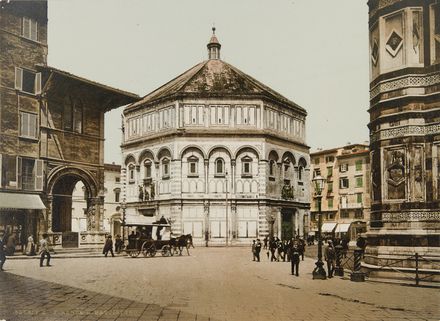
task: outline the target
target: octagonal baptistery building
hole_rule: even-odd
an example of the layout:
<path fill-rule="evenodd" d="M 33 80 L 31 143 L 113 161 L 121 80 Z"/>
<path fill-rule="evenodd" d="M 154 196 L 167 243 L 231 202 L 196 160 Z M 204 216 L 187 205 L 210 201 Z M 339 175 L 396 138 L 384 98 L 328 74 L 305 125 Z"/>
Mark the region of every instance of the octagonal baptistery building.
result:
<path fill-rule="evenodd" d="M 172 235 L 192 234 L 194 243 L 206 245 L 233 245 L 248 244 L 253 239 L 272 234 L 284 239 L 307 233 L 309 209 L 309 148 L 305 143 L 305 128 L 306 110 L 219 58 L 221 48 L 214 31 L 208 46 L 208 58 L 146 96 L 140 101 L 126 107 L 123 113 L 123 163 L 121 176 L 126 200 L 125 221 L 127 225 L 157 221 L 163 216 L 172 224 Z"/>

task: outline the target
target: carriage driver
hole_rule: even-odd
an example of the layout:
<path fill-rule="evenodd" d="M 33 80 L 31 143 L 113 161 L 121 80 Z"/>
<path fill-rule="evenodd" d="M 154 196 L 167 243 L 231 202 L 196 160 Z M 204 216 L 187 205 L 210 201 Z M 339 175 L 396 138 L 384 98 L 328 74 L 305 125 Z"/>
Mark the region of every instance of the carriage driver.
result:
<path fill-rule="evenodd" d="M 157 229 L 156 234 L 157 240 L 161 240 L 161 237 L 162 239 L 161 231 L 163 228 L 162 226 L 158 226 Z M 164 216 L 162 216 L 159 221 L 159 224 L 168 224 L 168 222 Z"/>

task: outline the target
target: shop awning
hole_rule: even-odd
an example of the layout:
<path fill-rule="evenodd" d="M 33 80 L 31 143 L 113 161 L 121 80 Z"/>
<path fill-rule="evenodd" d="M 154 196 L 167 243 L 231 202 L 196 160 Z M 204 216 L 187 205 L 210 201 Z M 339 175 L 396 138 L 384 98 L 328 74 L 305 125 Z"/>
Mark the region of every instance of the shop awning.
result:
<path fill-rule="evenodd" d="M 39 195 L 19 193 L 8 193 L 0 192 L 0 209 L 33 209 L 37 210 L 42 209 L 46 209 L 46 208 L 41 199 Z"/>
<path fill-rule="evenodd" d="M 325 233 L 329 233 L 333 232 L 333 231 L 335 228 L 337 224 L 338 223 L 333 222 L 329 222 L 327 223 L 323 223 L 321 229 L 321 231 Z"/>
<path fill-rule="evenodd" d="M 339 223 L 337 226 L 337 227 L 335 231 L 337 233 L 344 233 L 348 232 L 349 228 L 351 224 L 352 223 Z"/>

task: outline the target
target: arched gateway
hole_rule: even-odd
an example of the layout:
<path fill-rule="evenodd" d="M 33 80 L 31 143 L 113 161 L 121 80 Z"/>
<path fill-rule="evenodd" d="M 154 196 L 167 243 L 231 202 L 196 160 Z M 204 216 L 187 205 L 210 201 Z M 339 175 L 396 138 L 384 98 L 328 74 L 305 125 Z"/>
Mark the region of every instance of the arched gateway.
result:
<path fill-rule="evenodd" d="M 47 229 L 49 233 L 53 235 L 55 245 L 62 245 L 62 247 L 75 247 L 79 246 L 80 240 L 80 236 L 78 232 L 72 232 L 72 194 L 77 183 L 80 181 L 84 184 L 86 204 L 85 213 L 87 217 L 87 232 L 99 231 L 101 209 L 103 204 L 103 200 L 99 195 L 99 185 L 92 173 L 84 169 L 64 166 L 60 166 L 52 170 L 48 177 L 47 222 Z M 87 238 L 83 236 L 84 241 Z"/>

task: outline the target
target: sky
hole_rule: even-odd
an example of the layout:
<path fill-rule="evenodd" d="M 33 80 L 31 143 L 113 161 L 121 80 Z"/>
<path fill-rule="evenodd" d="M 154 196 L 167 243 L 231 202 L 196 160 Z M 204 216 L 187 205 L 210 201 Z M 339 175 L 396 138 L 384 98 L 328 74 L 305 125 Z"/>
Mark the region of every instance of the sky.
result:
<path fill-rule="evenodd" d="M 368 0 L 159 0 L 49 0 L 48 64 L 86 78 L 143 96 L 200 62 L 207 59 L 206 45 L 212 35 L 211 27 L 215 24 L 217 37 L 222 45 L 221 52 L 222 59 L 262 82 L 307 110 L 306 127 L 306 142 L 312 152 L 320 148 L 332 148 L 351 143 L 362 143 L 368 140 L 369 74 L 368 33 Z M 121 107 L 107 113 L 105 117 L 105 163 L 121 163 Z"/>

